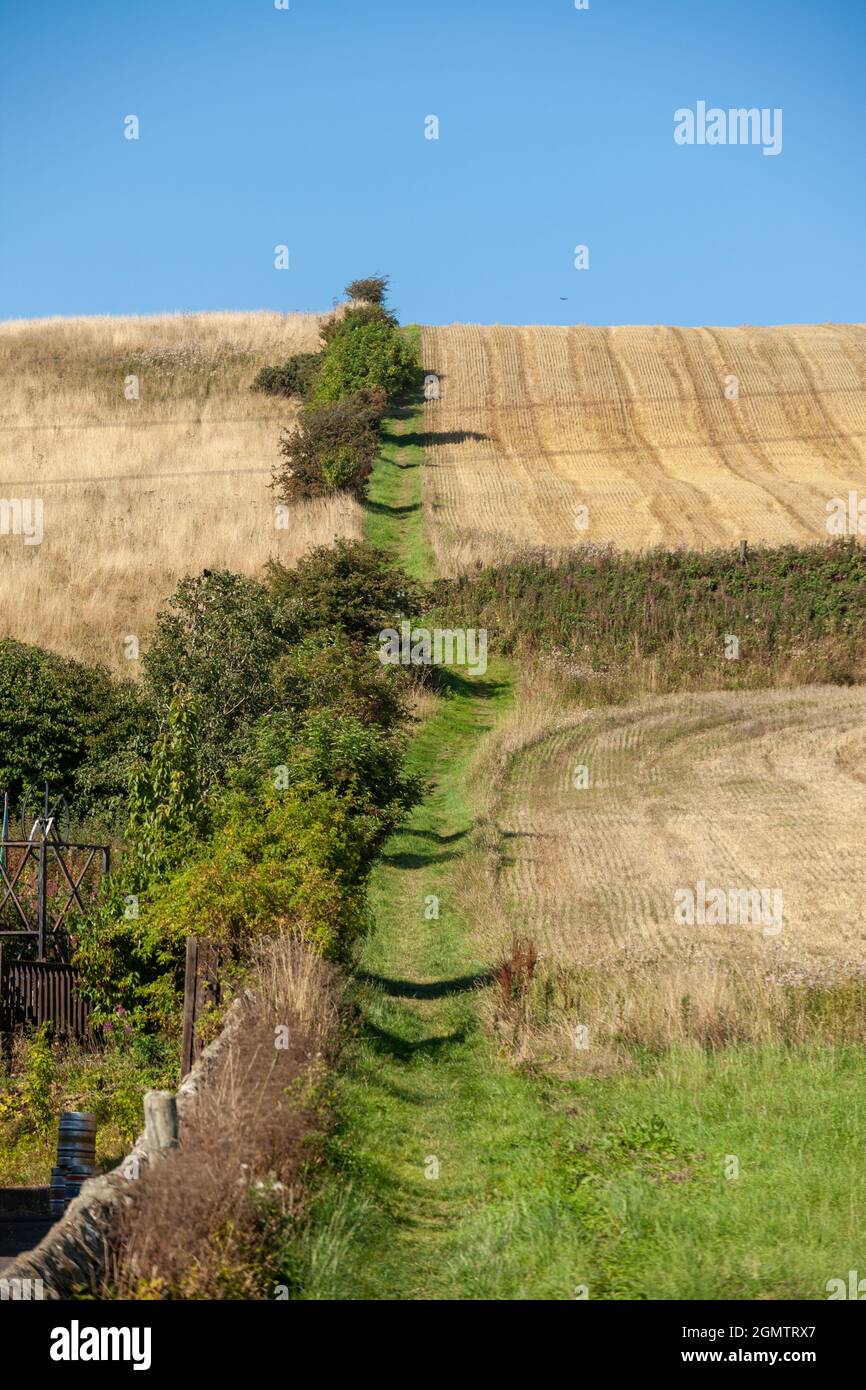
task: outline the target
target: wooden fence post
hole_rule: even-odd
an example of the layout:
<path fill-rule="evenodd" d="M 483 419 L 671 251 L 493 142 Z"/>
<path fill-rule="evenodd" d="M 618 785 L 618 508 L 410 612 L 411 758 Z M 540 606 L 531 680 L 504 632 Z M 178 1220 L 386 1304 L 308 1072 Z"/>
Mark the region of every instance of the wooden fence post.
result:
<path fill-rule="evenodd" d="M 194 935 L 187 936 L 184 988 L 183 1028 L 181 1050 L 181 1080 L 189 1073 L 200 1049 L 196 1032 L 196 1026 L 199 1018 L 206 1007 L 219 1002 L 219 948 L 212 942 Z"/>
<path fill-rule="evenodd" d="M 145 1142 L 148 1149 L 157 1153 L 165 1153 L 177 1146 L 179 1129 L 176 1097 L 172 1092 L 150 1090 L 144 1094 Z"/>
<path fill-rule="evenodd" d="M 0 1070 L 5 1070 L 6 1064 L 6 1041 L 5 1037 L 6 1021 L 5 987 L 3 953 L 4 947 L 0 942 Z"/>
<path fill-rule="evenodd" d="M 196 992 L 198 956 L 198 938 L 189 934 L 186 943 L 186 953 L 184 991 L 183 1029 L 181 1052 L 181 1074 L 182 1078 L 188 1074 L 193 1065 Z"/>

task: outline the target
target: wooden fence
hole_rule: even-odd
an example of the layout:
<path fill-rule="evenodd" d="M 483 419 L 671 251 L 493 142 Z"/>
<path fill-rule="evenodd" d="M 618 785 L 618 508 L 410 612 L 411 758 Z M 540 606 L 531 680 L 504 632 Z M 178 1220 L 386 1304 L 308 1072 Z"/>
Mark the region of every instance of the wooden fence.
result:
<path fill-rule="evenodd" d="M 37 1026 L 44 1022 L 52 1022 L 56 1034 L 70 1040 L 84 1041 L 90 1038 L 89 1007 L 77 992 L 79 974 L 76 968 L 66 963 L 42 961 L 21 961 L 8 959 L 0 945 L 0 1035 L 8 1034 L 25 1025 Z"/>

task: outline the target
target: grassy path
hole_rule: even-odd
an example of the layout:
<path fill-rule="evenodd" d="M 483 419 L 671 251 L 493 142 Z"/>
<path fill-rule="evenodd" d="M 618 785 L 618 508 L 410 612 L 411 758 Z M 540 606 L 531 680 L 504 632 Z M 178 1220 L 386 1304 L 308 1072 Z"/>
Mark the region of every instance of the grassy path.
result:
<path fill-rule="evenodd" d="M 428 1299 L 487 1296 L 486 1282 L 499 1265 L 483 1247 L 491 1209 L 500 1201 L 511 1202 L 527 1174 L 514 1157 L 517 1150 L 537 1153 L 547 1117 L 525 1081 L 497 1058 L 491 1039 L 479 1029 L 475 992 L 487 985 L 490 964 L 473 958 L 455 892 L 473 825 L 464 787 L 465 772 L 479 742 L 510 706 L 513 694 L 511 670 L 502 662 L 480 679 L 453 674 L 435 712 L 424 721 L 411 749 L 411 762 L 430 782 L 429 796 L 387 846 L 370 887 L 375 927 L 365 946 L 353 987 L 359 1025 L 337 1087 L 341 1126 L 332 1149 L 332 1175 L 321 1200 L 303 1283 L 306 1298 Z M 369 486 L 367 535 L 417 578 L 430 579 L 432 560 L 423 527 L 421 497 L 423 406 L 418 400 L 387 423 L 386 444 Z"/>
<path fill-rule="evenodd" d="M 559 1126 L 542 1093 L 502 1058 L 477 1020 L 476 991 L 486 986 L 488 968 L 467 949 L 468 929 L 454 901 L 473 820 L 464 789 L 465 770 L 476 745 L 512 701 L 509 670 L 491 668 L 483 681 L 452 678 L 448 694 L 418 732 L 411 759 L 432 780 L 431 792 L 404 828 L 392 837 L 374 876 L 371 893 L 375 925 L 365 947 L 353 988 L 359 1024 L 336 1088 L 340 1127 L 332 1146 L 330 1176 L 318 1207 L 302 1280 L 303 1297 L 329 1299 L 569 1298 L 573 1293 L 562 1267 L 574 1242 L 566 1240 L 559 1262 L 551 1257 L 564 1225 L 574 1220 L 544 1184 Z M 438 918 L 424 915 L 433 895 L 438 899 Z"/>
<path fill-rule="evenodd" d="M 429 580 L 433 574 L 432 555 L 424 527 L 422 503 L 423 431 L 423 401 L 420 396 L 398 410 L 393 417 L 383 422 L 384 446 L 369 482 L 366 503 L 366 535 L 370 542 L 390 552 L 414 579 Z M 405 331 L 418 344 L 421 330 L 413 326 Z"/>

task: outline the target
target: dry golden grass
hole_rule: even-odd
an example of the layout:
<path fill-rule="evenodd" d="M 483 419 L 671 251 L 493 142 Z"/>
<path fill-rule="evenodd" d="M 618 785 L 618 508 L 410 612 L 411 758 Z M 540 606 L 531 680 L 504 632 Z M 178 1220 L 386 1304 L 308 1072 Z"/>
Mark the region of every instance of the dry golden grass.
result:
<path fill-rule="evenodd" d="M 146 1171 L 133 1188 L 117 1239 L 108 1297 L 210 1299 L 275 1298 L 285 1233 L 303 1212 L 308 1196 L 308 1170 L 320 1159 L 323 1136 L 330 1124 L 325 1083 L 337 1051 L 339 1023 L 338 980 L 332 967 L 285 935 L 259 943 L 238 1020 L 217 1067 L 182 1120 L 179 1148 Z M 275 1046 L 276 1029 L 284 1030 L 284 1045 Z"/>
<path fill-rule="evenodd" d="M 826 538 L 827 501 L 854 489 L 866 496 L 866 326 L 830 325 L 727 329 L 655 327 L 489 327 L 454 325 L 423 330 L 424 366 L 440 375 L 440 397 L 426 406 L 426 427 L 432 437 L 425 470 L 425 503 L 441 573 L 451 573 L 475 561 L 494 561 L 521 545 L 569 546 L 586 539 L 636 551 L 660 544 L 705 548 L 738 542 L 799 543 Z M 580 506 L 588 508 L 588 530 L 578 530 L 574 522 Z M 738 378 L 739 399 L 725 398 L 728 377 Z"/>
<path fill-rule="evenodd" d="M 823 686 L 755 692 L 722 692 L 654 697 L 616 708 L 566 711 L 549 692 L 533 694 L 482 751 L 475 779 L 487 791 L 479 838 L 486 851 L 469 886 L 488 960 L 506 955 L 512 932 L 535 939 L 548 1000 L 558 995 L 555 1029 L 563 1039 L 582 1020 L 608 1038 L 619 1035 L 658 1046 L 683 1037 L 778 1036 L 791 1021 L 791 985 L 832 990 L 866 975 L 866 832 L 866 689 Z M 674 894 L 701 881 L 708 888 L 781 890 L 781 932 L 764 931 L 773 922 L 678 925 Z M 589 786 L 574 785 L 576 769 L 587 768 Z"/>
<path fill-rule="evenodd" d="M 288 529 L 274 529 L 274 498 L 268 487 L 281 429 L 294 418 L 296 406 L 247 389 L 260 366 L 318 347 L 318 316 L 258 312 L 13 321 L 0 325 L 0 497 L 44 499 L 44 539 L 41 545 L 24 545 L 22 536 L 0 535 L 0 635 L 10 635 L 131 674 L 135 664 L 124 660 L 123 638 L 130 633 L 145 638 L 158 609 L 183 575 L 221 566 L 255 574 L 271 555 L 291 565 L 310 546 L 361 533 L 361 510 L 352 499 L 342 498 L 296 506 Z M 125 399 L 126 377 L 139 376 L 140 400 Z"/>

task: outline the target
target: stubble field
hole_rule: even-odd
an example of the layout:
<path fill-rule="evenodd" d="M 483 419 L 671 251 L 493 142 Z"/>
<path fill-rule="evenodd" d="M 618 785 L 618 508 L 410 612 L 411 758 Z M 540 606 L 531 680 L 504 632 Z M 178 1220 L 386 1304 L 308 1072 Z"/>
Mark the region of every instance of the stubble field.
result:
<path fill-rule="evenodd" d="M 826 537 L 827 500 L 866 489 L 866 326 L 815 325 L 772 328 L 572 327 L 453 326 L 424 329 L 424 366 L 439 377 L 439 398 L 426 406 L 425 508 L 441 573 L 449 574 L 479 559 L 487 563 L 525 545 L 569 546 L 588 540 L 634 551 L 660 545 L 704 549 L 740 541 L 802 544 Z"/>

